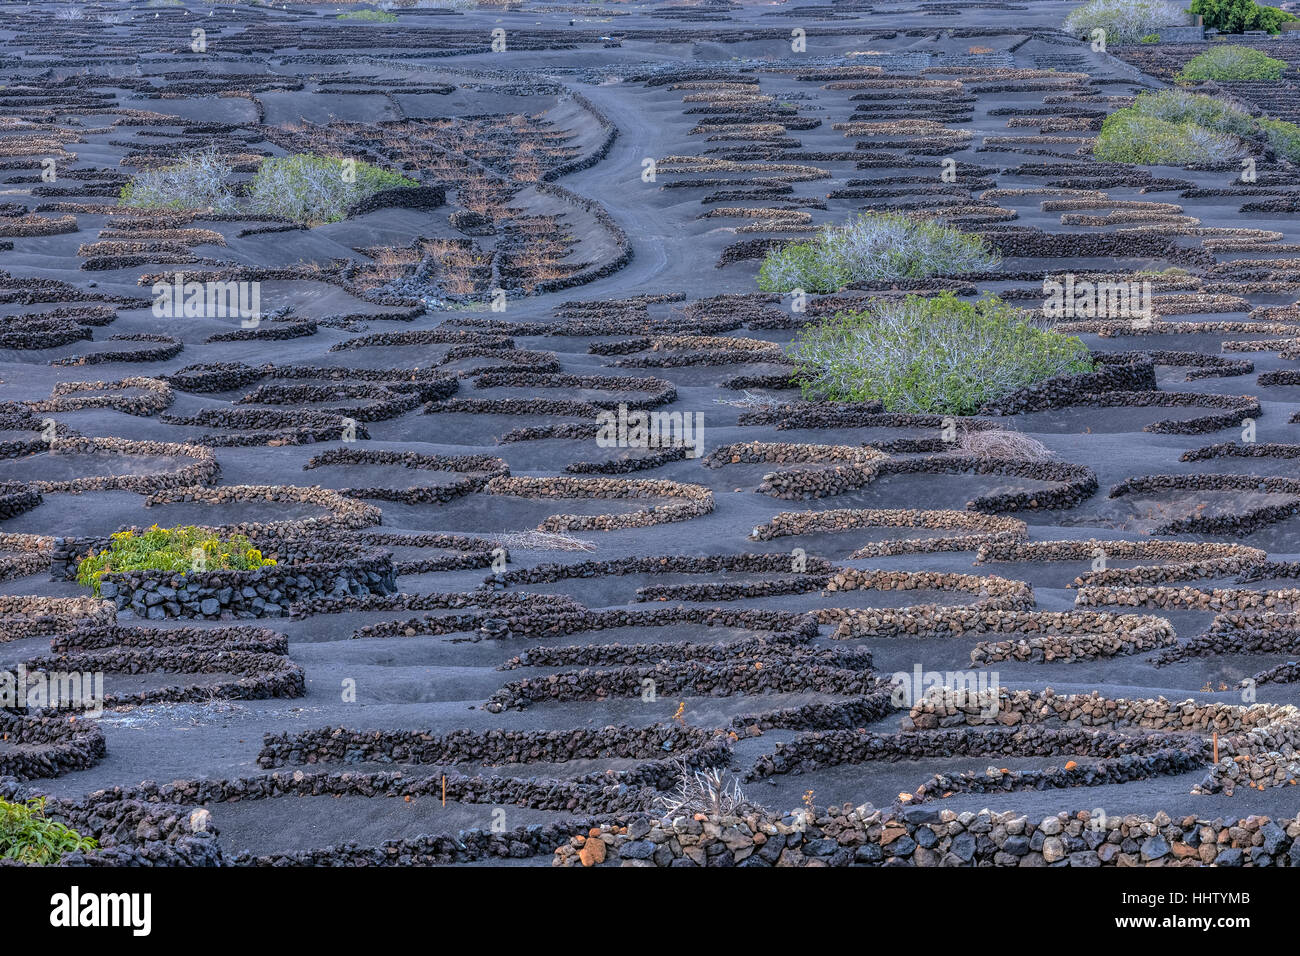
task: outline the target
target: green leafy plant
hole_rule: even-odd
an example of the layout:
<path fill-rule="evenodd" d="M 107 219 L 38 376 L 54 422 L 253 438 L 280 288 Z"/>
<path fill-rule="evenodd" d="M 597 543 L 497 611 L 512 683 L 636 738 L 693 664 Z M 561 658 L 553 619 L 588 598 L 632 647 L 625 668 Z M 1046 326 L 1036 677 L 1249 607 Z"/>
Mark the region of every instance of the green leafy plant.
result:
<path fill-rule="evenodd" d="M 1155 44 L 1160 42 L 1160 35 L 1156 33 L 1152 33 L 1141 37 L 1140 42 L 1144 44 Z"/>
<path fill-rule="evenodd" d="M 983 238 L 940 224 L 887 213 L 866 213 L 844 224 L 825 226 L 808 242 L 790 244 L 769 251 L 760 268 L 758 284 L 763 291 L 785 293 L 797 289 L 816 293 L 834 292 L 854 282 L 898 278 L 921 278 L 939 274 L 950 275 L 995 268 L 1001 260 Z"/>
<path fill-rule="evenodd" d="M 370 195 L 388 188 L 418 186 L 417 182 L 401 175 L 383 170 L 368 163 L 312 154 L 298 154 L 264 160 L 249 187 L 249 204 L 254 211 L 308 224 L 336 222 L 343 219 L 349 207 Z"/>
<path fill-rule="evenodd" d="M 1095 30 L 1103 30 L 1106 43 L 1135 42 L 1146 36 L 1152 35 L 1158 27 L 1189 25 L 1188 15 L 1179 5 L 1161 0 L 1093 0 L 1071 11 L 1062 25 L 1064 31 L 1081 39 L 1093 40 Z"/>
<path fill-rule="evenodd" d="M 1204 26 L 1225 33 L 1240 33 L 1246 30 L 1264 30 L 1270 33 L 1279 33 L 1281 23 L 1296 20 L 1296 17 L 1277 8 L 1258 4 L 1251 0 L 1192 0 L 1188 12 L 1203 17 Z"/>
<path fill-rule="evenodd" d="M 1273 58 L 1258 50 L 1240 45 L 1225 45 L 1212 48 L 1190 60 L 1175 78 L 1178 83 L 1190 83 L 1208 80 L 1225 81 L 1277 81 L 1288 66 L 1286 61 Z"/>
<path fill-rule="evenodd" d="M 376 22 L 396 22 L 399 18 L 394 14 L 380 10 L 363 10 L 340 14 L 336 19 L 343 20 L 354 20 Z"/>
<path fill-rule="evenodd" d="M 95 839 L 83 836 L 65 825 L 46 817 L 44 813 L 45 798 L 36 798 L 23 803 L 11 803 L 0 799 L 0 858 L 15 860 L 32 865 L 57 865 L 65 853 L 97 849 L 99 845 Z"/>
<path fill-rule="evenodd" d="M 1092 371 L 1093 365 L 1087 349 L 1078 338 L 1062 335 L 1045 326 L 1035 314 L 1018 309 L 991 295 L 971 304 L 946 291 L 935 297 L 910 295 L 901 300 L 877 300 L 863 311 L 845 311 L 803 330 L 789 349 L 797 364 L 795 376 L 807 398 L 852 401 L 879 399 L 888 411 L 908 413 L 974 414 L 983 404 L 1056 374 Z"/>
<path fill-rule="evenodd" d="M 224 540 L 207 530 L 193 526 L 160 529 L 156 524 L 139 536 L 130 530 L 112 534 L 110 547 L 80 560 L 77 569 L 77 580 L 81 585 L 92 588 L 95 595 L 99 594 L 102 577 L 106 574 L 142 570 L 160 570 L 185 574 L 194 570 L 252 570 L 277 564 L 274 559 L 265 558 L 246 536 L 236 535 Z"/>

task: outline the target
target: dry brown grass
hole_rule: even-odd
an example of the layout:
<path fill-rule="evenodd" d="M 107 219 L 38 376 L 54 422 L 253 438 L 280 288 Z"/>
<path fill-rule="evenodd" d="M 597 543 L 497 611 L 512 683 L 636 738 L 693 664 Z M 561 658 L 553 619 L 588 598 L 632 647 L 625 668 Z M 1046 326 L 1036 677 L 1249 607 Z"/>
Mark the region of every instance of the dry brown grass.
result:
<path fill-rule="evenodd" d="M 594 543 L 565 534 L 537 531 L 525 531 L 493 535 L 492 540 L 508 549 L 592 552 L 598 550 Z"/>
<path fill-rule="evenodd" d="M 1041 442 L 1019 432 L 998 430 L 963 431 L 952 453 L 987 460 L 1003 460 L 1010 459 L 1033 462 L 1052 461 L 1057 456 Z"/>

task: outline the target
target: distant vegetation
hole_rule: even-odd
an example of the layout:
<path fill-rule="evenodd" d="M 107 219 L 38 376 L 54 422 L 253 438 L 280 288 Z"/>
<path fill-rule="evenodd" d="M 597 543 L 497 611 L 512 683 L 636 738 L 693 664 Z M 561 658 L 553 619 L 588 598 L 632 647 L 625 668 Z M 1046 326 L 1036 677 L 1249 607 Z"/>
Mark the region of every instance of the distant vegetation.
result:
<path fill-rule="evenodd" d="M 1106 118 L 1094 147 L 1094 154 L 1099 160 L 1150 165 L 1190 165 L 1233 159 L 1245 151 L 1241 140 L 1262 134 L 1280 157 L 1300 163 L 1300 128 L 1293 123 L 1271 119 L 1257 119 L 1217 98 L 1180 90 L 1163 90 L 1139 95 L 1132 106 L 1115 112 Z"/>
<path fill-rule="evenodd" d="M 329 223 L 343 219 L 349 207 L 370 195 L 389 188 L 418 186 L 418 182 L 366 163 L 310 154 L 264 159 L 249 188 L 250 207 L 257 212 L 304 223 Z"/>
<path fill-rule="evenodd" d="M 981 237 L 939 224 L 886 213 L 867 213 L 843 225 L 823 227 L 810 241 L 786 245 L 768 252 L 759 271 L 758 284 L 763 291 L 785 293 L 797 289 L 819 293 L 835 292 L 854 282 L 898 278 L 922 278 L 938 274 L 951 275 L 996 268 L 1000 258 Z"/>
<path fill-rule="evenodd" d="M 1208 80 L 1225 81 L 1277 81 L 1288 66 L 1286 61 L 1273 58 L 1254 48 L 1238 45 L 1215 46 L 1190 60 L 1176 77 L 1178 83 L 1190 83 Z"/>
<path fill-rule="evenodd" d="M 396 22 L 399 18 L 394 14 L 380 10 L 363 10 L 340 14 L 336 18 L 342 20 L 371 21 L 369 22 Z"/>
<path fill-rule="evenodd" d="M 1081 39 L 1093 40 L 1093 30 L 1104 30 L 1106 43 L 1132 43 L 1157 34 L 1160 27 L 1189 25 L 1191 21 L 1186 11 L 1179 5 L 1161 0 L 1094 0 L 1070 11 L 1062 26 L 1063 30 Z"/>
<path fill-rule="evenodd" d="M 386 188 L 418 186 L 416 181 L 360 161 L 310 154 L 265 158 L 248 188 L 246 200 L 242 200 L 229 180 L 233 170 L 214 149 L 188 155 L 175 164 L 161 169 L 142 171 L 120 191 L 120 205 L 144 208 L 203 210 L 227 214 L 244 209 L 260 215 L 274 216 L 309 225 L 340 221 L 352 205 Z"/>
<path fill-rule="evenodd" d="M 1256 121 L 1248 114 L 1215 97 L 1176 89 L 1168 89 L 1139 95 L 1129 109 L 1133 114 L 1150 117 L 1173 123 L 1190 123 L 1213 131 L 1241 136 L 1251 135 L 1257 128 Z M 1121 110 L 1114 115 L 1125 112 Z"/>
<path fill-rule="evenodd" d="M 1189 166 L 1225 161 L 1241 155 L 1241 143 L 1236 137 L 1213 131 L 1189 122 L 1178 123 L 1122 110 L 1107 117 L 1094 146 L 1094 156 L 1101 161 L 1149 165 Z"/>
<path fill-rule="evenodd" d="M 120 205 L 144 208 L 189 210 L 202 209 L 225 213 L 235 209 L 235 198 L 227 182 L 233 170 L 214 149 L 209 149 L 190 154 L 174 165 L 140 172 L 120 192 Z"/>
<path fill-rule="evenodd" d="M 1295 21 L 1298 17 L 1274 7 L 1261 5 L 1249 0 L 1192 0 L 1189 13 L 1203 17 L 1205 26 L 1226 33 L 1240 33 L 1246 30 L 1264 30 L 1270 33 L 1279 33 L 1281 23 Z"/>
<path fill-rule="evenodd" d="M 879 399 L 888 411 L 906 413 L 973 414 L 985 403 L 1056 374 L 1092 371 L 1088 350 L 1078 338 L 1062 335 L 1044 326 L 1036 314 L 1015 308 L 992 295 L 970 304 L 946 292 L 934 297 L 909 295 L 902 300 L 879 300 L 866 310 L 842 312 L 802 331 L 790 348 L 797 365 L 796 376 L 807 398 L 852 401 Z"/>
<path fill-rule="evenodd" d="M 1278 155 L 1293 162 L 1300 163 L 1300 126 L 1291 122 L 1266 118 L 1262 118 L 1257 121 L 1260 128 L 1266 136 L 1271 146 Z"/>

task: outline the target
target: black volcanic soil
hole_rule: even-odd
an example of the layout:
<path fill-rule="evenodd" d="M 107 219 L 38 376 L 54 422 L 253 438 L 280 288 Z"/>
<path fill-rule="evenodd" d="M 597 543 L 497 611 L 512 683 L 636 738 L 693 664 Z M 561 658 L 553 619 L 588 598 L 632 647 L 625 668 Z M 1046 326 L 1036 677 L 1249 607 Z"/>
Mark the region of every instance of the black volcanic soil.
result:
<path fill-rule="evenodd" d="M 1182 190 L 1232 188 L 1236 170 L 1147 169 L 1182 184 L 1143 193 L 1143 180 L 1076 186 L 1089 161 L 1073 140 L 1094 130 L 1008 126 L 1006 109 L 1041 110 L 1055 93 L 1013 78 L 968 80 L 970 115 L 941 122 L 972 137 L 941 153 L 904 133 L 848 135 L 833 124 L 928 117 L 906 98 L 859 101 L 817 71 L 878 64 L 890 78 L 960 80 L 962 68 L 1086 73 L 1067 93 L 1124 97 L 1161 82 L 1058 31 L 1072 3 L 1030 2 L 956 8 L 893 0 L 865 12 L 788 5 L 716 5 L 709 19 L 679 21 L 651 3 L 611 4 L 624 17 L 576 16 L 541 2 L 443 15 L 402 9 L 399 25 L 347 24 L 331 5 L 239 6 L 98 4 L 84 15 L 118 14 L 120 23 L 58 19 L 47 2 L 1 13 L 0 196 L 44 217 L 75 215 L 76 232 L 6 238 L 0 249 L 0 325 L 17 329 L 42 313 L 109 305 L 115 320 L 63 346 L 0 349 L 5 442 L 36 437 L 7 419 L 50 397 L 57 383 L 167 377 L 190 365 L 307 366 L 393 373 L 436 368 L 460 377 L 455 399 L 523 400 L 516 410 L 407 411 L 368 421 L 384 381 L 367 379 L 375 395 L 272 405 L 233 403 L 261 385 L 327 381 L 284 377 L 202 393 L 177 386 L 167 417 L 259 411 L 301 416 L 353 405 L 370 439 L 268 435 L 243 445 L 225 439 L 300 426 L 182 425 L 113 408 L 37 413 L 86 436 L 213 444 L 222 483 L 427 491 L 458 483 L 461 471 L 371 462 L 302 468 L 313 457 L 340 446 L 441 456 L 499 455 L 515 477 L 569 476 L 572 462 L 612 462 L 626 451 L 567 436 L 500 442 L 511 431 L 591 419 L 539 403 L 639 401 L 646 392 L 598 387 L 474 386 L 477 371 L 496 365 L 537 372 L 550 351 L 565 375 L 659 377 L 677 390 L 660 411 L 702 413 L 704 450 L 748 440 L 843 445 L 938 435 L 927 427 L 739 425 L 746 391 L 723 386 L 729 378 L 787 370 L 761 360 L 615 365 L 628 355 L 655 361 L 676 352 L 664 346 L 603 355 L 600 346 L 642 336 L 706 334 L 787 343 L 794 333 L 756 326 L 702 329 L 729 311 L 715 302 L 670 328 L 683 306 L 715 296 L 756 293 L 757 258 L 720 261 L 741 240 L 802 238 L 807 232 L 736 231 L 754 219 L 699 217 L 713 208 L 792 206 L 810 212 L 813 227 L 897 204 L 931 208 L 944 156 L 984 170 L 960 201 L 977 205 L 986 189 L 1099 188 L 1113 202 L 1175 202 L 1204 226 L 1277 230 L 1281 247 L 1300 241 L 1293 212 L 1241 212 L 1239 196 L 1181 197 Z M 753 637 L 747 627 L 625 626 L 552 637 L 467 640 L 474 634 L 356 637 L 363 626 L 450 611 L 346 609 L 250 622 L 282 632 L 305 675 L 305 697 L 124 707 L 100 717 L 108 755 L 93 766 L 32 784 L 62 797 L 149 780 L 256 777 L 263 736 L 322 728 L 552 731 L 672 722 L 721 731 L 743 716 L 845 698 L 809 689 L 715 697 L 692 692 L 543 703 L 494 715 L 483 704 L 505 683 L 570 667 L 497 668 L 528 647 L 723 642 Z M 578 476 L 680 481 L 712 490 L 713 510 L 687 520 L 611 530 L 574 530 L 572 551 L 521 538 L 553 515 L 619 516 L 681 504 L 681 497 L 524 497 L 475 491 L 445 503 L 376 497 L 384 531 L 501 537 L 514 571 L 547 563 L 803 551 L 839 566 L 1002 576 L 1031 583 L 1038 611 L 1070 611 L 1086 561 L 975 563 L 974 550 L 849 559 L 868 542 L 941 536 L 932 529 L 869 528 L 751 541 L 750 531 L 784 510 L 956 509 L 984 495 L 1055 488 L 1054 482 L 1000 474 L 891 474 L 839 495 L 798 502 L 756 492 L 774 463 L 710 468 L 689 457 L 633 472 Z M 1228 474 L 1296 478 L 1295 459 L 1234 457 L 1182 462 L 1185 451 L 1242 438 L 1239 425 L 1190 435 L 1143 430 L 1157 421 L 1184 423 L 1219 409 L 1189 405 L 1069 406 L 999 418 L 1000 425 L 1036 437 L 1061 461 L 1093 468 L 1100 489 L 1073 508 L 1019 511 L 1031 541 L 1147 538 L 1169 520 L 1231 516 L 1300 498 L 1282 491 L 1171 489 L 1106 497 L 1112 485 L 1142 475 Z M 153 152 L 169 159 L 211 142 L 227 155 L 354 148 L 448 191 L 441 207 L 371 209 L 329 226 L 249 233 L 280 223 L 200 214 L 138 225 L 103 209 Z M 226 851 L 282 852 L 492 826 L 494 804 L 319 795 L 211 805 Z M 1005 688 L 1241 703 L 1233 683 L 1289 659 L 1286 654 L 1203 656 L 1158 669 L 1143 654 L 1069 663 L 1005 662 L 988 667 Z M 127 526 L 283 521 L 324 516 L 326 508 L 297 502 L 176 503 L 149 507 L 136 491 L 47 492 L 41 505 L 0 522 L 0 532 L 62 536 L 105 535 Z M 1295 814 L 1295 792 L 1286 788 L 1192 797 L 1200 771 L 1116 785 L 943 798 L 941 807 L 1195 814 L 1199 817 Z M 1258 375 L 1295 366 L 1277 352 L 1224 350 L 1223 344 L 1285 335 L 1215 332 L 1081 338 L 1098 353 L 1164 348 L 1252 361 L 1250 374 L 1185 380 L 1186 367 L 1158 366 L 1160 388 L 1183 393 L 1259 397 L 1258 443 L 1297 443 L 1300 387 L 1257 385 Z M 887 805 L 936 773 L 1058 766 L 1062 757 L 933 758 L 839 766 L 750 783 L 750 796 L 772 809 L 848 802 Z M 261 284 L 262 307 L 319 323 L 309 335 L 206 342 L 240 327 L 233 317 L 162 318 L 150 309 L 153 275 L 240 267 Z M 568 596 L 592 609 L 665 607 L 636 597 L 638 587 L 772 581 L 780 573 L 722 572 L 606 575 L 509 586 L 508 593 Z M 192 462 L 160 455 L 35 454 L 0 457 L 0 480 L 27 482 L 174 472 Z M 748 82 L 770 99 L 741 123 L 784 123 L 781 147 L 758 138 L 710 139 L 709 114 L 664 77 Z M 813 649 L 870 649 L 876 673 L 967 669 L 978 636 L 833 640 L 823 623 Z M 924 589 L 775 594 L 681 604 L 786 611 L 969 604 L 970 592 Z M 1165 270 L 1176 253 L 1005 258 L 1006 278 L 972 279 L 979 292 L 1038 286 L 1042 271 Z M 1165 314 L 1165 321 L 1245 321 L 1251 308 L 1295 302 L 1300 283 L 1281 266 L 1263 293 L 1212 268 L 1241 254 L 1211 251 L 1188 271 L 1248 305 L 1231 312 Z M 440 767 L 348 762 L 294 769 L 561 778 L 628 768 L 628 760 Z M 642 174 L 643 160 L 675 156 L 813 167 L 827 174 L 763 199 L 710 197 L 779 176 L 778 168 Z M 1123 225 L 1065 225 L 1031 193 L 996 197 L 978 208 L 1014 210 L 1015 219 L 962 225 L 1110 237 Z M 1176 537 L 1253 545 L 1278 562 L 1300 560 L 1300 517 L 1247 530 Z M 408 594 L 472 591 L 491 573 L 485 566 L 401 573 L 397 586 Z M 210 230 L 220 236 L 94 263 L 81 247 L 96 242 L 157 242 L 148 230 Z M 511 336 L 511 344 L 411 342 L 329 351 L 356 336 L 438 330 Z M 223 673 L 106 675 L 110 694 L 223 680 Z M 81 596 L 86 590 L 43 572 L 0 581 L 0 595 Z M 730 768 L 739 775 L 795 732 L 779 730 L 734 742 Z M 1185 641 L 1209 627 L 1211 611 L 1103 606 L 1094 610 L 1164 614 Z M 455 274 L 449 245 L 406 255 L 416 243 L 470 243 L 492 268 Z M 849 181 L 902 178 L 905 191 L 888 197 L 833 198 Z M 5 667 L 50 652 L 48 635 L 0 644 Z M 465 235 L 451 216 L 482 207 L 497 220 L 492 235 Z M 506 806 L 511 828 L 575 815 Z M 164 360 L 130 355 L 166 344 L 120 336 L 172 336 L 184 349 Z M 603 305 L 604 329 L 577 329 L 573 303 Z M 1261 685 L 1261 702 L 1300 704 L 1296 684 Z M 432 545 L 393 548 L 400 562 L 460 553 Z M 58 181 L 42 185 L 39 160 L 61 146 Z M 123 360 L 52 366 L 57 359 L 112 351 Z M 485 37 L 500 24 L 510 39 L 506 53 L 490 53 Z M 194 25 L 208 29 L 207 54 L 186 52 Z M 790 52 L 792 28 L 808 30 L 807 53 Z M 1028 166 L 1060 161 L 1080 169 L 1043 175 Z M 506 311 L 492 310 L 490 288 L 508 285 Z M 1236 587 L 1232 575 L 1172 585 Z M 794 401 L 797 391 L 752 389 L 752 396 Z M 1200 237 L 1183 233 L 1174 244 L 1201 254 Z M 869 728 L 897 732 L 901 711 Z M 453 358 L 461 344 L 483 344 L 480 354 Z M 1241 587 L 1294 587 L 1279 577 Z M 788 302 L 755 305 L 789 316 Z M 712 177 L 736 183 L 681 186 Z"/>

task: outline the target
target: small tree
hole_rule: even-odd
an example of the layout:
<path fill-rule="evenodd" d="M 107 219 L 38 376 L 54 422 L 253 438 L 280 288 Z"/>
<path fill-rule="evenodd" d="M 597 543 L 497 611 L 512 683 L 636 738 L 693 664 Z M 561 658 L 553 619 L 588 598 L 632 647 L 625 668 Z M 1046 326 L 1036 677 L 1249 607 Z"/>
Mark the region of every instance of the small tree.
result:
<path fill-rule="evenodd" d="M 1279 32 L 1281 23 L 1296 20 L 1296 17 L 1277 8 L 1259 5 L 1252 0 L 1192 0 L 1189 10 L 1191 14 L 1202 16 L 1205 27 L 1228 33 L 1240 33 L 1246 30 L 1265 30 L 1271 33 Z"/>

